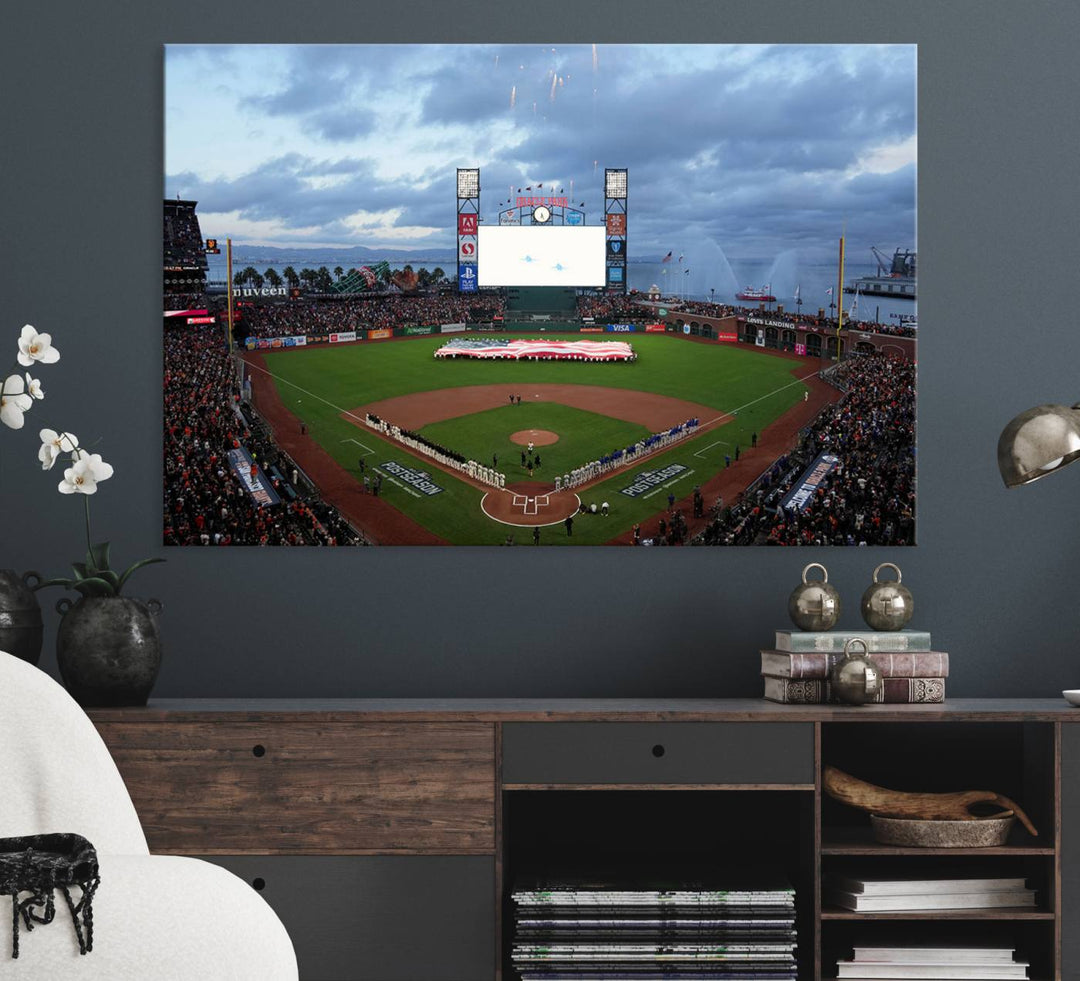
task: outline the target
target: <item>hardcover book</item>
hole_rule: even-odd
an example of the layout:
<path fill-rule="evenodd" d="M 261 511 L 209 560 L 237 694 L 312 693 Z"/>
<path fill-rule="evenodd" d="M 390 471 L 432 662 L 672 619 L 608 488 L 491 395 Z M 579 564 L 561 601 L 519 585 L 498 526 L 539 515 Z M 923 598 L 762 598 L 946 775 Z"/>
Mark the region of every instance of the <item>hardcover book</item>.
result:
<path fill-rule="evenodd" d="M 899 704 L 925 703 L 930 704 L 942 703 L 945 699 L 945 678 L 884 678 L 882 689 L 874 700 L 875 703 Z M 765 676 L 764 681 L 764 699 L 790 704 L 822 704 L 836 701 L 832 694 L 832 686 L 828 680 L 798 680 Z"/>
<path fill-rule="evenodd" d="M 789 652 L 773 650 L 761 650 L 761 674 L 774 677 L 798 679 L 827 679 L 832 666 L 843 657 L 842 653 L 822 652 Z M 931 651 L 909 652 L 872 652 L 869 657 L 885 677 L 916 678 L 943 678 L 949 675 L 949 653 Z"/>
<path fill-rule="evenodd" d="M 876 631 L 868 630 L 811 632 L 792 630 L 777 630 L 775 646 L 777 650 L 789 652 L 811 652 L 842 653 L 848 640 L 857 639 L 866 642 L 869 652 L 931 651 L 930 633 L 925 631 L 906 630 L 896 631 Z"/>

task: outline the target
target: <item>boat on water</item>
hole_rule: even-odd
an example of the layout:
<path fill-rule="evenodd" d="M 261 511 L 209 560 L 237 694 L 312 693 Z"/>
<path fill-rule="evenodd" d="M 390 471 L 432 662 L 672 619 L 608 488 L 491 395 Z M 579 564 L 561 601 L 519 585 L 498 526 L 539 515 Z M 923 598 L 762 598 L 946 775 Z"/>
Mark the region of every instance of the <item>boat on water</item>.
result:
<path fill-rule="evenodd" d="M 776 298 L 771 292 L 771 284 L 765 284 L 762 288 L 758 289 L 749 286 L 735 294 L 737 300 L 755 302 L 775 302 Z"/>
<path fill-rule="evenodd" d="M 843 288 L 845 293 L 859 293 L 866 296 L 890 297 L 916 299 L 916 251 L 910 250 L 896 249 L 891 259 L 875 248 L 870 247 L 877 263 L 876 275 L 859 277 Z"/>

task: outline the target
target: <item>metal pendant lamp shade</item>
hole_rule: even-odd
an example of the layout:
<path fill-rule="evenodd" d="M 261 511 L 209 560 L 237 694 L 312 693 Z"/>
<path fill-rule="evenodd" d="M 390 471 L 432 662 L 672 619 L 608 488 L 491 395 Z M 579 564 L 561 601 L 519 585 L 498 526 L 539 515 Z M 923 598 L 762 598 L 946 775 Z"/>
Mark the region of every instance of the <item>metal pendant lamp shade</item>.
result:
<path fill-rule="evenodd" d="M 998 445 L 998 466 L 1006 487 L 1014 487 L 1029 483 L 1066 466 L 1080 457 L 1080 403 L 1072 408 L 1060 405 L 1041 405 L 1028 410 L 1015 417 L 1002 431 Z"/>

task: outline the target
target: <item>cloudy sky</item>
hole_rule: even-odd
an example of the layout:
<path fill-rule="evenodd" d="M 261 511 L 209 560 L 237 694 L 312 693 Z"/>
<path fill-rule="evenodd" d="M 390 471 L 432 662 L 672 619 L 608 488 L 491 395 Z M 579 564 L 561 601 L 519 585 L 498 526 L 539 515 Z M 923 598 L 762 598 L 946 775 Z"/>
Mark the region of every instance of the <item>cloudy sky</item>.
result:
<path fill-rule="evenodd" d="M 766 259 L 793 248 L 806 261 L 828 261 L 846 224 L 849 249 L 915 247 L 916 121 L 916 49 L 909 45 L 870 46 L 556 45 L 168 46 L 165 59 L 166 197 L 196 198 L 204 234 L 248 244 L 289 246 L 454 247 L 455 167 L 481 167 L 481 213 L 492 223 L 511 189 L 544 183 L 586 204 L 588 224 L 602 222 L 604 167 L 629 167 L 630 257 L 713 242 L 731 257 Z"/>

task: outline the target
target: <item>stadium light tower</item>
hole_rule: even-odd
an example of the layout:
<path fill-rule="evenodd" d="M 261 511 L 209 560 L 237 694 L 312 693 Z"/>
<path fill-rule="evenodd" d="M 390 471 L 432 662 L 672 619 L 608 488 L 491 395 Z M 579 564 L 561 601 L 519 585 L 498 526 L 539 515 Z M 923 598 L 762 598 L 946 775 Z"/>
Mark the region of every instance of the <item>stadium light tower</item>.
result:
<path fill-rule="evenodd" d="M 457 255 L 458 291 L 465 293 L 473 293 L 477 291 L 478 277 L 478 230 L 480 202 L 480 172 L 478 168 L 457 168 Z"/>
<path fill-rule="evenodd" d="M 624 168 L 605 168 L 604 194 L 605 199 L 606 251 L 606 292 L 627 294 L 627 224 L 628 170 Z"/>

